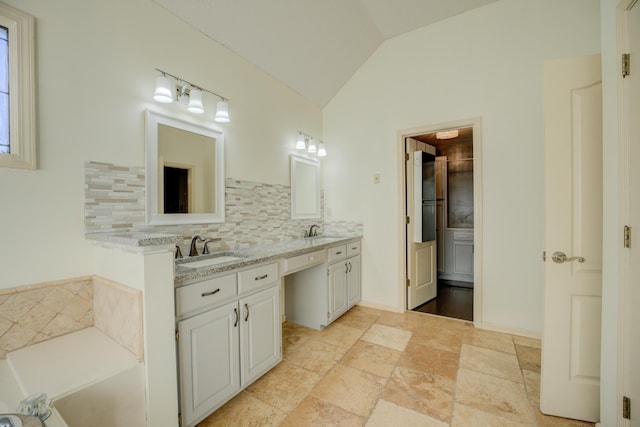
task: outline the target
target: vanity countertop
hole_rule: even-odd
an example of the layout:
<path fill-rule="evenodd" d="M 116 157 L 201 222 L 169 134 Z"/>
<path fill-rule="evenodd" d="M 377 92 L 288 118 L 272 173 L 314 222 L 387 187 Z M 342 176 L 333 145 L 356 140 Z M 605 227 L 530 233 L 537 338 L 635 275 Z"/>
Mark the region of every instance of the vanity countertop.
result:
<path fill-rule="evenodd" d="M 175 285 L 178 286 L 219 273 L 273 260 L 278 260 L 300 255 L 339 244 L 361 239 L 362 235 L 326 236 L 321 235 L 317 237 L 265 244 L 256 245 L 248 248 L 236 249 L 229 251 L 224 251 L 239 257 L 240 259 L 213 265 L 208 268 L 197 271 L 181 267 L 181 263 L 190 262 L 188 257 L 176 261 Z M 205 256 L 198 256 L 198 260 L 216 257 L 216 253 Z"/>
<path fill-rule="evenodd" d="M 86 239 L 100 242 L 118 244 L 126 246 L 141 247 L 154 246 L 170 244 L 176 244 L 183 241 L 182 235 L 172 234 L 156 233 L 134 232 L 97 232 L 95 233 L 89 233 L 85 235 Z"/>

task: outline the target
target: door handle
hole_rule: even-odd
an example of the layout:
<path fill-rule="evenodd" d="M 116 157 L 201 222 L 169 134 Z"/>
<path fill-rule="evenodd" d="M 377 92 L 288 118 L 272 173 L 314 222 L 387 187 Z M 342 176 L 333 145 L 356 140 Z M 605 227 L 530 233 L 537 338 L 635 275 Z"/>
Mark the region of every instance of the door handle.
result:
<path fill-rule="evenodd" d="M 560 264 L 562 263 L 574 261 L 578 261 L 579 263 L 583 263 L 585 262 L 585 258 L 577 256 L 573 257 L 567 257 L 565 253 L 560 251 L 557 251 L 552 254 L 552 260 L 556 263 Z"/>

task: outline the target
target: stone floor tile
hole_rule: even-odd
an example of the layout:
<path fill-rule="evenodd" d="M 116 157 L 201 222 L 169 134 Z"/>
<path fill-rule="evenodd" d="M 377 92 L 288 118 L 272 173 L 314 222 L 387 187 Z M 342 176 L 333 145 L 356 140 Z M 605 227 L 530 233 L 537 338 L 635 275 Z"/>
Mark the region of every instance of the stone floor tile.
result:
<path fill-rule="evenodd" d="M 401 356 L 398 362 L 398 366 L 400 366 L 451 379 L 455 379 L 458 368 L 459 358 L 458 354 L 452 353 L 413 343 L 409 343 L 406 349 Z"/>
<path fill-rule="evenodd" d="M 592 427 L 595 425 L 593 423 L 582 421 L 565 418 L 558 417 L 545 415 L 541 413 L 539 409 L 534 409 L 534 411 L 538 427 Z"/>
<path fill-rule="evenodd" d="M 312 396 L 307 396 L 295 410 L 290 413 L 281 425 L 281 427 L 325 427 L 329 426 L 342 427 L 362 427 L 365 423 L 365 419 L 336 406 L 322 401 Z"/>
<path fill-rule="evenodd" d="M 460 357 L 460 367 L 487 374 L 512 381 L 522 383 L 523 379 L 518 359 L 515 355 L 494 350 L 463 344 Z"/>
<path fill-rule="evenodd" d="M 245 392 L 242 392 L 200 423 L 197 427 L 258 427 L 277 426 L 283 422 L 287 414 L 266 404 Z"/>
<path fill-rule="evenodd" d="M 400 351 L 404 350 L 411 337 L 412 333 L 405 330 L 378 324 L 373 324 L 365 333 L 362 337 L 362 340 L 390 348 Z"/>
<path fill-rule="evenodd" d="M 330 403 L 350 412 L 364 417 L 368 416 L 375 405 L 383 388 L 386 383 L 386 379 L 338 363 L 334 369 L 327 374 L 323 380 L 311 391 L 311 395 L 325 402 Z"/>
<path fill-rule="evenodd" d="M 530 400 L 536 409 L 538 408 L 540 403 L 540 373 L 526 370 L 522 371 L 528 395 Z"/>
<path fill-rule="evenodd" d="M 395 404 L 436 418 L 446 422 L 450 422 L 453 399 L 454 380 L 401 367 L 396 367 L 380 398 Z"/>
<path fill-rule="evenodd" d="M 515 347 L 513 343 L 513 339 L 511 335 L 491 331 L 481 330 L 473 328 L 467 328 L 463 334 L 463 344 L 468 344 L 504 352 L 515 354 Z"/>
<path fill-rule="evenodd" d="M 392 426 L 415 427 L 447 427 L 448 424 L 433 418 L 427 415 L 419 413 L 384 400 L 380 399 L 377 404 L 366 425 L 368 427 L 388 427 Z"/>
<path fill-rule="evenodd" d="M 521 369 L 537 372 L 540 372 L 541 368 L 541 349 L 526 346 L 516 345 L 516 349 L 517 355 Z"/>
<path fill-rule="evenodd" d="M 355 328 L 334 322 L 323 330 L 318 332 L 315 336 L 316 339 L 339 347 L 349 348 L 357 342 L 363 334 L 364 330 Z"/>
<path fill-rule="evenodd" d="M 284 360 L 278 365 L 246 389 L 246 392 L 266 403 L 285 412 L 290 412 L 297 406 L 321 379 L 321 375 L 296 366 Z"/>
<path fill-rule="evenodd" d="M 453 418 L 451 423 L 451 427 L 523 427 L 535 426 L 533 423 L 522 423 L 506 419 L 494 414 L 485 412 L 460 403 L 456 403 L 453 412 Z"/>
<path fill-rule="evenodd" d="M 412 334 L 411 342 L 423 345 L 441 350 L 455 353 L 459 353 L 460 351 L 462 340 L 462 331 L 457 329 L 450 329 L 435 327 L 433 328 L 419 328 Z"/>
<path fill-rule="evenodd" d="M 344 355 L 340 362 L 345 365 L 371 373 L 375 375 L 387 378 L 391 375 L 402 353 L 399 351 L 360 340 Z"/>
<path fill-rule="evenodd" d="M 319 374 L 323 375 L 329 371 L 342 357 L 346 351 L 346 348 L 339 347 L 311 338 L 298 346 L 285 356 L 285 360 L 295 365 Z"/>
<path fill-rule="evenodd" d="M 540 339 L 528 338 L 529 337 L 515 336 L 514 334 L 513 338 L 514 344 L 524 346 L 541 349 L 542 344 Z"/>
<path fill-rule="evenodd" d="M 513 421 L 529 424 L 534 422 L 534 416 L 523 384 L 519 384 L 511 381 L 466 369 L 460 368 L 457 379 L 455 396 L 456 402 L 478 409 L 484 412 L 488 412 Z"/>
<path fill-rule="evenodd" d="M 359 307 L 357 306 L 352 309 L 336 320 L 336 323 L 358 329 L 365 330 L 369 328 L 379 318 L 382 313 L 381 311 L 364 307 Z"/>

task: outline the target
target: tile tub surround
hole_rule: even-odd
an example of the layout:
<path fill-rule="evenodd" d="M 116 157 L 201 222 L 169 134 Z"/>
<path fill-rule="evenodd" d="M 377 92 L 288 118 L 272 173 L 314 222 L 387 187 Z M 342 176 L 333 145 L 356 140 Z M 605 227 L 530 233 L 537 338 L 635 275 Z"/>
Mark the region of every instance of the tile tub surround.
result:
<path fill-rule="evenodd" d="M 404 426 L 473 427 L 488 426 L 590 427 L 594 424 L 543 415 L 539 410 L 539 381 L 540 341 L 532 339 L 475 329 L 470 323 L 413 312 L 400 314 L 356 306 L 324 330 L 318 331 L 290 323 L 283 323 L 283 362 L 202 422 L 198 427 L 229 426 Z M 430 360 L 422 360 L 422 354 L 430 354 Z M 442 340 L 433 331 L 443 332 Z"/>
<path fill-rule="evenodd" d="M 92 326 L 94 322 L 93 303 L 93 282 L 91 277 L 81 277 L 76 279 L 57 281 L 0 290 L 0 358 L 4 358 L 8 352 L 62 335 Z"/>
<path fill-rule="evenodd" d="M 94 276 L 83 277 L 0 290 L 0 359 L 4 359 L 9 352 L 76 331 L 95 326 L 140 359 L 142 358 L 142 325 L 141 292 L 119 284 Z"/>
<path fill-rule="evenodd" d="M 180 246 L 183 254 L 188 254 L 191 237 L 198 234 L 215 239 L 208 247 L 213 252 L 253 246 L 258 244 L 279 242 L 296 239 L 313 224 L 319 224 L 326 235 L 362 235 L 362 224 L 353 221 L 295 220 L 291 220 L 291 188 L 286 186 L 239 180 L 227 177 L 225 185 L 225 198 L 226 202 L 225 223 L 217 224 L 158 226 L 145 225 L 145 168 L 121 166 L 97 162 L 85 162 L 85 231 L 87 235 L 101 233 L 114 234 L 119 231 L 150 235 L 150 240 L 159 235 L 171 235 Z M 321 191 L 321 218 L 324 218 L 324 195 Z M 137 245 L 147 245 L 142 241 Z"/>

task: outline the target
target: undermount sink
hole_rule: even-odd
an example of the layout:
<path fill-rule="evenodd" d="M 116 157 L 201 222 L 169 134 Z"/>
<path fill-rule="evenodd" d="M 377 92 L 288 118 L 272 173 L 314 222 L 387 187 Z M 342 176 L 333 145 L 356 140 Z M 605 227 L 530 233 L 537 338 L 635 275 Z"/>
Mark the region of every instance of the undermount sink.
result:
<path fill-rule="evenodd" d="M 232 253 L 224 253 L 210 258 L 203 259 L 197 260 L 186 260 L 178 264 L 177 266 L 182 268 L 194 270 L 200 270 L 204 269 L 220 264 L 236 261 L 243 259 L 243 257 Z"/>

